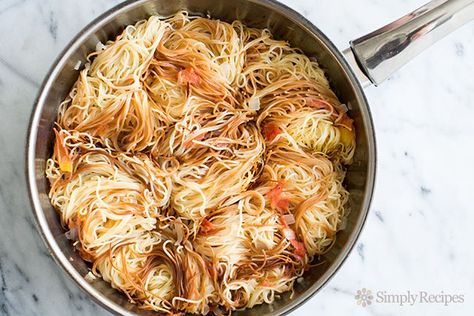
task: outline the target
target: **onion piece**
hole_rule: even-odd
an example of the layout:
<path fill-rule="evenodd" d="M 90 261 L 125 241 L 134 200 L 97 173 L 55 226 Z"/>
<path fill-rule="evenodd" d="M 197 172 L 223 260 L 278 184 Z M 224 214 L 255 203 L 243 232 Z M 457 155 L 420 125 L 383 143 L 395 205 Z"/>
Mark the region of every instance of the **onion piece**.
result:
<path fill-rule="evenodd" d="M 69 240 L 76 241 L 78 240 L 78 232 L 76 227 L 72 228 L 68 231 L 65 233 L 65 237 Z"/>
<path fill-rule="evenodd" d="M 96 280 L 96 276 L 90 271 L 84 276 L 84 278 L 87 282 L 91 282 L 95 280 Z"/>
<path fill-rule="evenodd" d="M 290 241 L 292 240 L 296 240 L 296 235 L 294 231 L 292 230 L 294 229 L 289 228 L 285 228 L 284 230 L 283 228 L 283 233 L 286 239 Z"/>
<path fill-rule="evenodd" d="M 256 97 L 253 97 L 247 102 L 250 109 L 257 111 L 260 109 L 260 98 Z"/>
<path fill-rule="evenodd" d="M 106 46 L 100 41 L 98 41 L 96 45 L 96 52 L 99 52 L 105 50 Z"/>
<path fill-rule="evenodd" d="M 282 216 L 284 220 L 287 225 L 291 225 L 295 223 L 295 219 L 293 214 L 286 214 Z"/>
<path fill-rule="evenodd" d="M 73 69 L 75 70 L 79 70 L 82 63 L 80 60 L 78 60 Z"/>
<path fill-rule="evenodd" d="M 343 109 L 344 113 L 348 112 L 348 110 L 349 110 L 347 105 L 343 103 L 341 104 L 340 105 L 342 109 Z"/>

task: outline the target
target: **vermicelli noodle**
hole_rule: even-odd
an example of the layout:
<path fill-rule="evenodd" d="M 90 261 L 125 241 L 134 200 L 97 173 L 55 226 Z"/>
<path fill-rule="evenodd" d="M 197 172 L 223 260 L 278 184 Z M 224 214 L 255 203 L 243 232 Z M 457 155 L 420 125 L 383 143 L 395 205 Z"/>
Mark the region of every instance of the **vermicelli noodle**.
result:
<path fill-rule="evenodd" d="M 51 188 L 49 196 L 67 230 L 66 234 L 84 260 L 90 262 L 92 273 L 109 283 L 142 308 L 167 313 L 220 314 L 275 301 L 281 293 L 292 291 L 294 282 L 312 267 L 311 262 L 330 249 L 344 220 L 348 194 L 343 185 L 346 166 L 351 163 L 355 148 L 355 131 L 346 107 L 339 102 L 317 62 L 283 41 L 273 39 L 270 31 L 250 28 L 237 21 L 230 23 L 179 13 L 166 19 L 155 16 L 128 27 L 114 40 L 98 44 L 95 52 L 91 53 L 67 99 L 60 104 L 56 123 L 54 153 L 45 166 Z"/>

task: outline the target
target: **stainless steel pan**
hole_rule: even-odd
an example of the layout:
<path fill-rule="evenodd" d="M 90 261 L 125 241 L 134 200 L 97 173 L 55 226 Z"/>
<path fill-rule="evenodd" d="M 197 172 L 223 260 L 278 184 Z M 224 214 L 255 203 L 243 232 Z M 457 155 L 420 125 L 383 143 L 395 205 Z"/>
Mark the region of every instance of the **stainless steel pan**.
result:
<path fill-rule="evenodd" d="M 68 275 L 97 302 L 113 313 L 125 315 L 150 315 L 155 313 L 138 310 L 136 306 L 129 303 L 125 297 L 100 280 L 89 283 L 84 278 L 88 271 L 86 263 L 79 257 L 65 236 L 56 213 L 50 204 L 47 194 L 49 188 L 44 174 L 45 162 L 52 152 L 52 128 L 59 104 L 67 95 L 79 73 L 73 69 L 78 60 L 84 61 L 88 52 L 93 51 L 98 41 L 105 41 L 117 35 L 126 25 L 134 23 L 153 14 L 168 15 L 182 9 L 195 13 L 208 14 L 215 18 L 228 21 L 238 19 L 250 26 L 270 29 L 277 38 L 289 40 L 293 45 L 300 48 L 309 56 L 315 56 L 326 71 L 333 88 L 342 102 L 348 105 L 355 122 L 357 137 L 357 148 L 353 165 L 349 168 L 346 183 L 351 195 L 350 206 L 351 210 L 345 229 L 339 233 L 334 248 L 321 258 L 321 265 L 307 273 L 303 283 L 297 284 L 295 296 L 290 300 L 287 294 L 271 305 L 263 305 L 236 314 L 257 315 L 283 315 L 296 308 L 318 291 L 340 267 L 355 243 L 366 218 L 374 187 L 376 160 L 375 137 L 369 108 L 362 87 L 372 83 L 377 85 L 418 53 L 445 35 L 474 17 L 474 0 L 435 0 L 402 18 L 368 35 L 351 42 L 350 48 L 341 53 L 322 32 L 297 12 L 273 0 L 182 0 L 178 1 L 158 0 L 140 0 L 126 2 L 105 13 L 82 30 L 60 55 L 49 72 L 40 90 L 31 119 L 27 147 L 27 178 L 30 196 L 39 230 L 51 254 Z"/>

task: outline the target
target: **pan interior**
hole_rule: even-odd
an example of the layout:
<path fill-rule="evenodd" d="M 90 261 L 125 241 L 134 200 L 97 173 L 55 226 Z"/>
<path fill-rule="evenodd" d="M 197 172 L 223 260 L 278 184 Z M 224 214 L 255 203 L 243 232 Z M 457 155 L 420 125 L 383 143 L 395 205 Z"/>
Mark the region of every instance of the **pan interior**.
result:
<path fill-rule="evenodd" d="M 262 305 L 234 314 L 257 315 L 276 315 L 288 312 L 317 291 L 337 269 L 353 246 L 365 219 L 370 201 L 374 179 L 375 165 L 375 147 L 372 125 L 365 98 L 355 78 L 340 54 L 324 35 L 296 12 L 270 0 L 183 0 L 177 1 L 155 0 L 143 0 L 124 4 L 111 10 L 95 21 L 83 31 L 78 36 L 63 53 L 44 84 L 32 121 L 29 143 L 28 167 L 31 195 L 42 233 L 54 257 L 70 275 L 98 301 L 116 313 L 126 314 L 157 315 L 153 312 L 143 311 L 127 301 L 126 297 L 110 287 L 108 283 L 97 279 L 89 285 L 83 278 L 88 272 L 88 266 L 74 250 L 70 241 L 66 239 L 55 210 L 51 206 L 48 197 L 49 186 L 44 173 L 45 161 L 51 156 L 53 139 L 52 128 L 60 102 L 65 99 L 77 78 L 79 73 L 73 69 L 79 60 L 84 64 L 88 53 L 94 50 L 98 41 L 104 42 L 117 36 L 127 24 L 132 24 L 153 14 L 164 15 L 173 14 L 180 10 L 206 15 L 229 22 L 238 19 L 250 27 L 269 28 L 276 38 L 287 40 L 294 46 L 304 51 L 306 55 L 315 57 L 326 72 L 333 88 L 340 100 L 348 106 L 356 127 L 357 147 L 353 163 L 347 171 L 346 186 L 350 193 L 350 212 L 347 217 L 346 228 L 338 233 L 336 242 L 329 252 L 320 258 L 320 265 L 306 273 L 303 282 L 295 284 L 295 294 L 291 299 L 287 293 L 271 305 Z"/>

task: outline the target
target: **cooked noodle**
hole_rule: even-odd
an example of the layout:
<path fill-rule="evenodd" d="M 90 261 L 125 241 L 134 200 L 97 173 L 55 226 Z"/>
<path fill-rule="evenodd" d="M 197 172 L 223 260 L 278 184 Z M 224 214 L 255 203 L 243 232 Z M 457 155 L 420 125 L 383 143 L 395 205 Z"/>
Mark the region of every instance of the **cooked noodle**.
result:
<path fill-rule="evenodd" d="M 286 42 L 273 39 L 269 31 L 249 28 L 238 21 L 230 23 L 193 16 L 181 12 L 169 18 L 152 17 L 127 27 L 115 40 L 97 46 L 67 98 L 60 106 L 55 131 L 54 155 L 47 161 L 46 172 L 51 186 L 49 197 L 68 230 L 66 234 L 84 259 L 92 264 L 92 272 L 126 295 L 142 308 L 168 313 L 219 314 L 274 301 L 281 293 L 292 291 L 295 280 L 311 267 L 311 261 L 329 250 L 342 226 L 348 194 L 343 185 L 345 166 L 351 163 L 355 148 L 354 126 L 345 106 L 338 101 L 319 65 Z"/>

